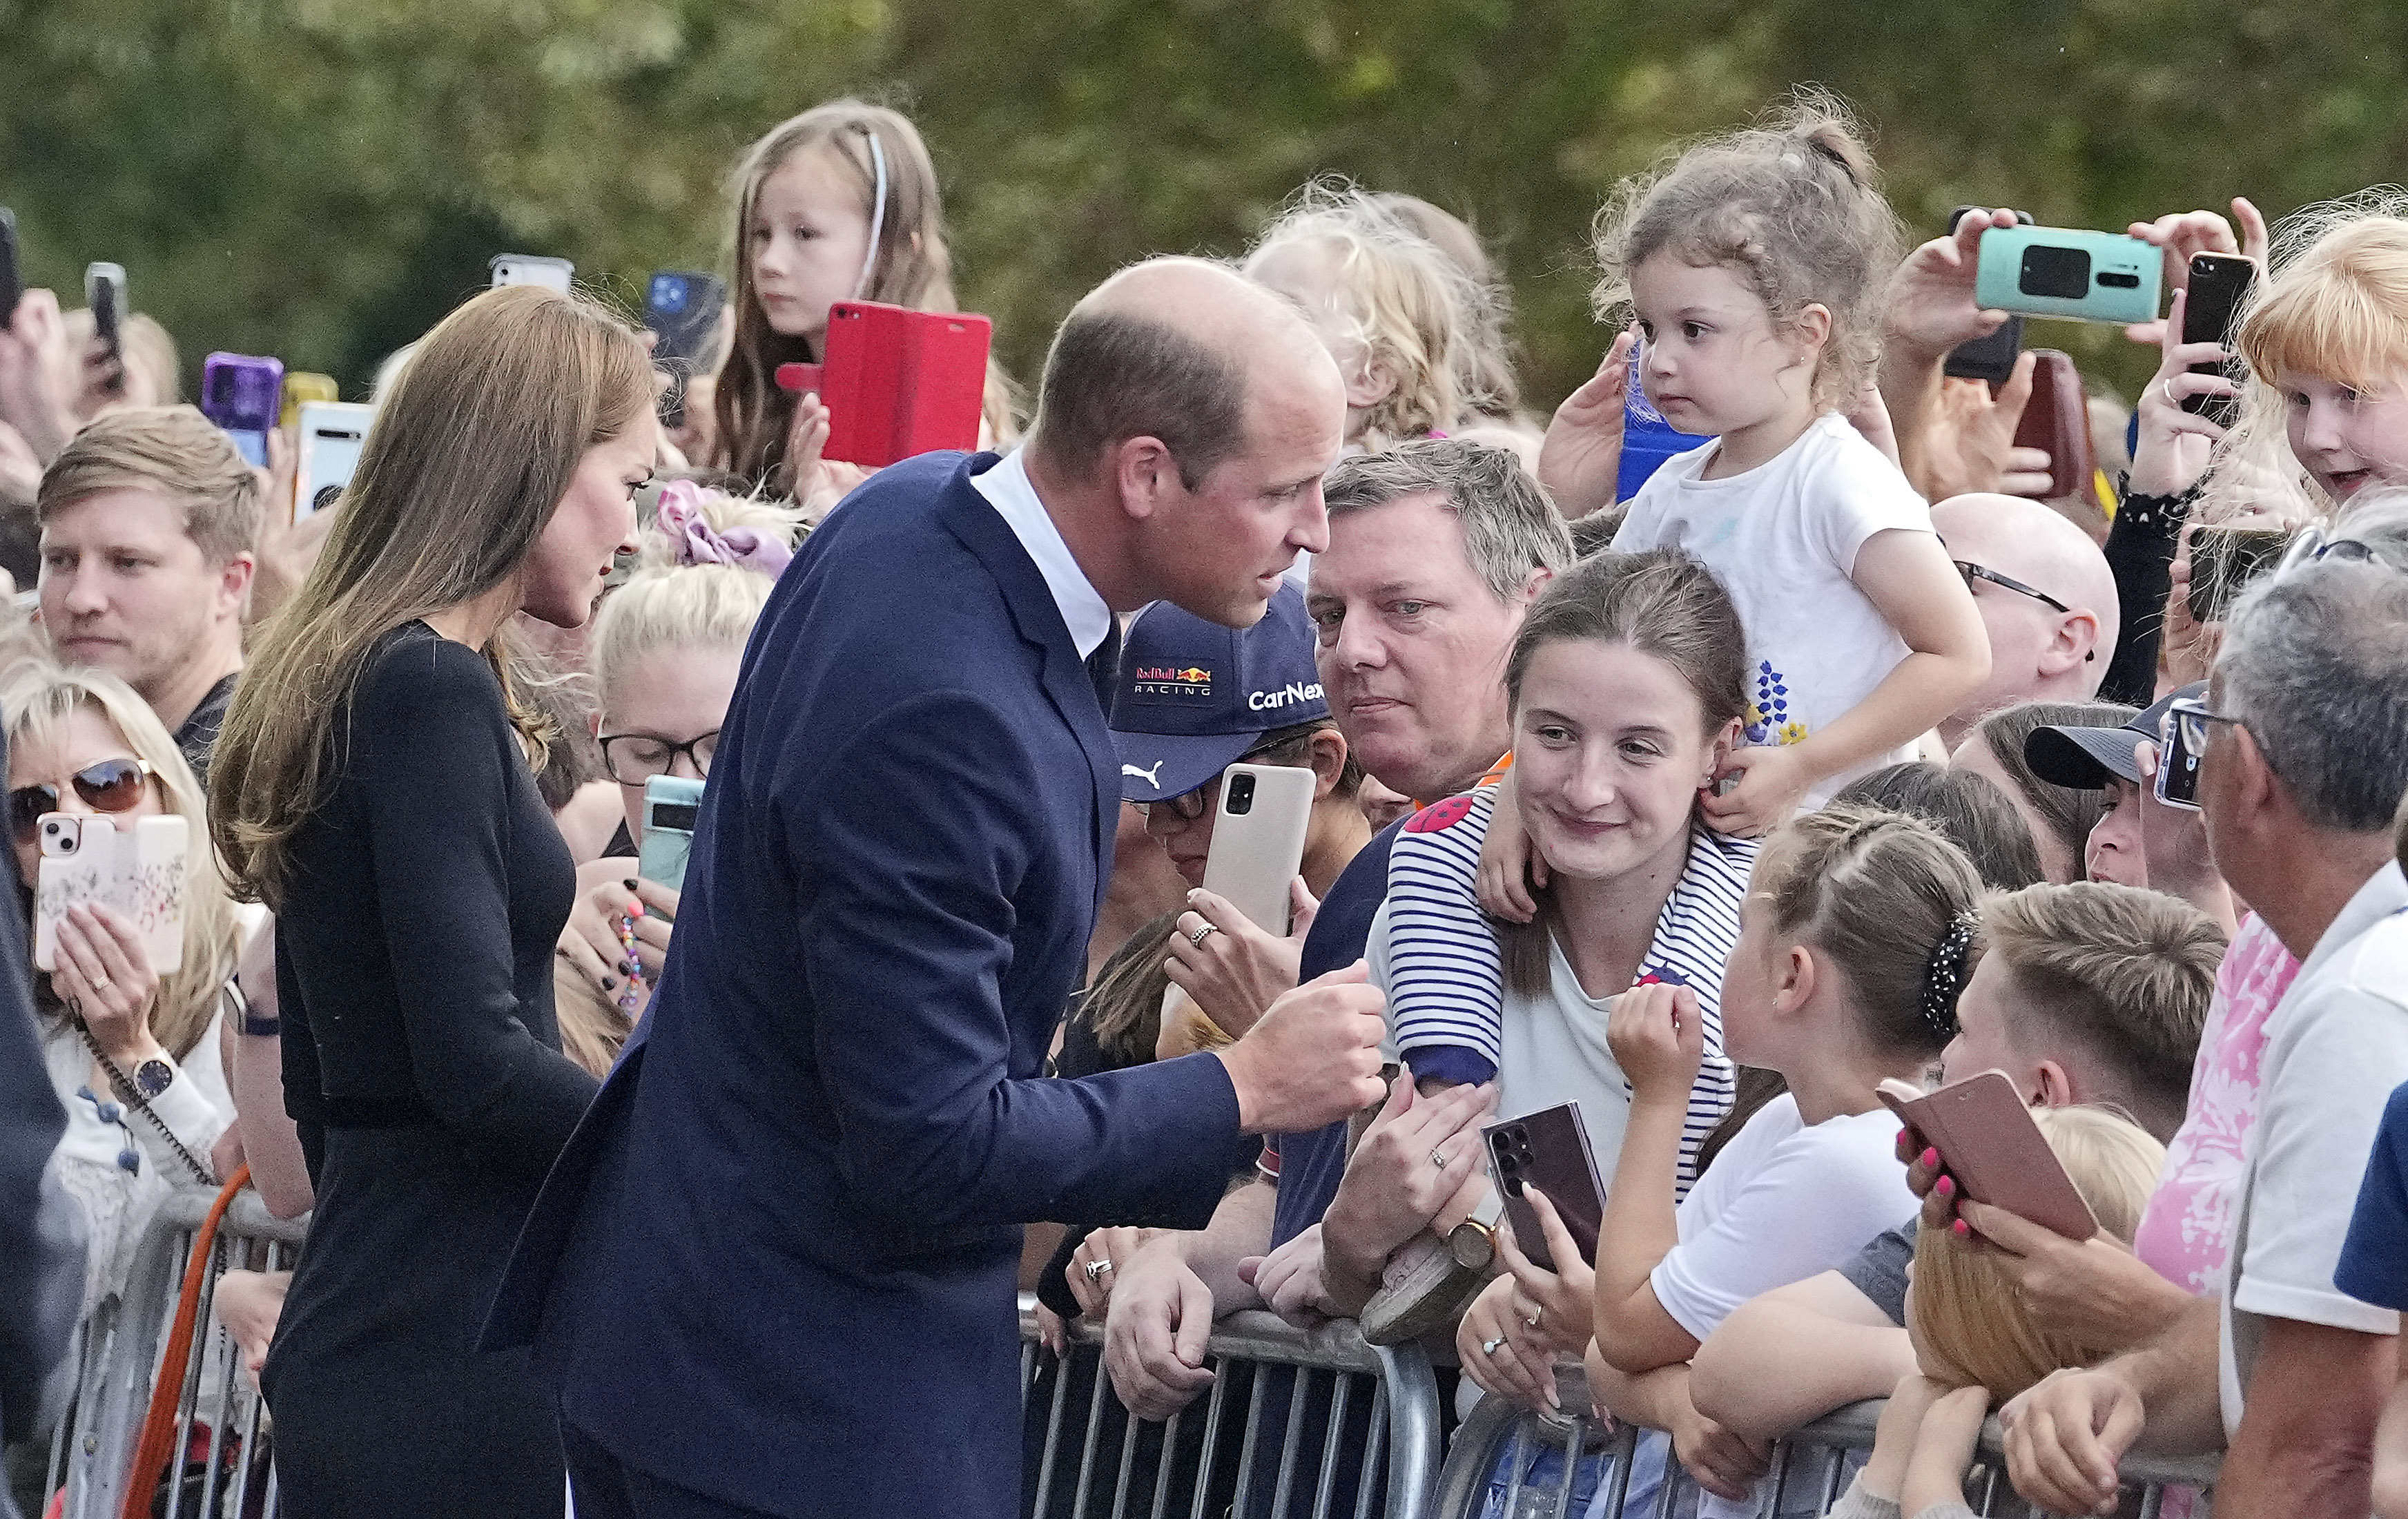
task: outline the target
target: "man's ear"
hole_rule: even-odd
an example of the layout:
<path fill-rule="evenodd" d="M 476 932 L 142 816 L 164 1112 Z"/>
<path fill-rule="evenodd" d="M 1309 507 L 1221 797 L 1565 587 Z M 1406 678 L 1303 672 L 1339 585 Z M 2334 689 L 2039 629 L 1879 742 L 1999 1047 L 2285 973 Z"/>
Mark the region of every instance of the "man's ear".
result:
<path fill-rule="evenodd" d="M 2059 619 L 2053 636 L 2041 656 L 2041 674 L 2051 676 L 2062 675 L 2084 664 L 2098 648 L 2100 631 L 2099 616 L 2094 612 L 2085 609 L 2066 614 Z"/>
<path fill-rule="evenodd" d="M 2297 806 L 2259 749 L 2255 734 L 2243 724 L 2229 724 L 2232 766 L 2231 797 L 2243 815 L 2235 821 L 2257 826 L 2279 825 L 2283 816 L 2297 814 Z"/>
<path fill-rule="evenodd" d="M 603 715 L 598 706 L 588 712 L 586 721 L 590 736 L 599 739 L 603 720 Z"/>
<path fill-rule="evenodd" d="M 1533 568 L 1526 577 L 1520 591 L 1520 602 L 1526 607 L 1533 602 L 1543 588 L 1555 576 L 1555 571 L 1543 566 Z"/>
<path fill-rule="evenodd" d="M 1344 769 L 1349 748 L 1343 736 L 1335 726 L 1318 730 L 1312 735 L 1309 754 L 1311 767 L 1316 774 L 1315 802 L 1330 797 Z"/>
<path fill-rule="evenodd" d="M 221 594 L 230 602 L 237 616 L 247 603 L 254 580 L 256 569 L 256 557 L 251 551 L 243 551 L 233 555 L 221 569 Z"/>
<path fill-rule="evenodd" d="M 2051 1108 L 2073 1107 L 2079 1100 L 2072 1081 L 2064 1067 L 2055 1060 L 2042 1059 L 2033 1074 L 2034 1090 L 2025 1094 L 2031 1105 Z"/>
<path fill-rule="evenodd" d="M 1124 439 L 1108 454 L 1111 476 L 1117 487 L 1122 510 L 1131 518 L 1148 519 L 1176 495 L 1184 495 L 1185 490 L 1175 457 L 1161 440 L 1149 435 Z"/>

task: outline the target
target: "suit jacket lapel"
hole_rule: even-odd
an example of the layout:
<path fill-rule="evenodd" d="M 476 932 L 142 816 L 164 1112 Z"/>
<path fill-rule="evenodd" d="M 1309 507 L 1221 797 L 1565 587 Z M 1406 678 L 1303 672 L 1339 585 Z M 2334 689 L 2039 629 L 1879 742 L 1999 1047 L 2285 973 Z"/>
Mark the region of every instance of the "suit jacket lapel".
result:
<path fill-rule="evenodd" d="M 992 465 L 995 454 L 979 454 L 967 461 L 939 507 L 941 519 L 993 574 L 1023 639 L 1042 652 L 1041 683 L 1050 700 L 1074 734 L 1088 762 L 1096 794 L 1094 830 L 1097 856 L 1096 904 L 1100 910 L 1118 820 L 1118 755 L 1105 724 L 1098 686 L 1080 655 L 1048 584 L 1007 522 L 971 483 L 968 476 Z M 1117 644 L 1117 637 L 1109 637 L 1098 656 Z"/>

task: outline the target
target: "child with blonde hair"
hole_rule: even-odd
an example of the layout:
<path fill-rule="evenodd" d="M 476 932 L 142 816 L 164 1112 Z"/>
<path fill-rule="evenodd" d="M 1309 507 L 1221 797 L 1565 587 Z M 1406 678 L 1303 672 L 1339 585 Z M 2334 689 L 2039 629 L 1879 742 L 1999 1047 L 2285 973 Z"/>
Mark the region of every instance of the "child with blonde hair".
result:
<path fill-rule="evenodd" d="M 1907 1326 L 1920 1369 L 1899 1383 L 1881 1419 L 1871 1458 L 1833 1513 L 1833 1519 L 1951 1519 L 1972 1512 L 1962 1501 L 1962 1484 L 1989 1407 L 2017 1395 L 2058 1369 L 2092 1365 L 2113 1352 L 2038 1321 L 1992 1248 L 1954 1232 L 1963 1225 L 1936 1227 L 1927 1221 L 1919 1226 L 1907 1299 Z M 2033 1110 L 2032 1117 L 2106 1235 L 2128 1246 L 2164 1162 L 2164 1147 L 2138 1125 L 2108 1108 L 2071 1107 Z"/>
<path fill-rule="evenodd" d="M 1486 393 L 1477 341 L 1488 295 L 1462 267 L 1392 208 L 1343 180 L 1330 179 L 1308 184 L 1264 231 L 1242 263 L 1246 275 L 1298 306 L 1328 348 L 1344 377 L 1348 409 L 1345 440 L 1351 451 L 1374 451 L 1410 438 L 1448 433 L 1477 413 Z"/>

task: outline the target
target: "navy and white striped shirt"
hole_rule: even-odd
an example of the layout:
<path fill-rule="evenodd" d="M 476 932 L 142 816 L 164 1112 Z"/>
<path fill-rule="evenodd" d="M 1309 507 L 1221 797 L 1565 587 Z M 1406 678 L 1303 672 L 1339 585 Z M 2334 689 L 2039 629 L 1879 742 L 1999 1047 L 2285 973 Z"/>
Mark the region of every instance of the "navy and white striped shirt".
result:
<path fill-rule="evenodd" d="M 1629 1086 L 1605 1043 L 1606 1014 L 1613 994 L 1595 997 L 1581 987 L 1559 944 L 1550 945 L 1551 991 L 1544 998 L 1524 998 L 1505 987 L 1498 937 L 1478 905 L 1475 889 L 1479 852 L 1498 796 L 1493 787 L 1436 804 L 1412 819 L 1398 837 L 1389 864 L 1389 894 L 1369 945 L 1373 978 L 1387 993 L 1391 1038 L 1401 1057 L 1423 1074 L 1497 1076 L 1500 1084 L 1499 1116 L 1515 1116 L 1577 1099 L 1600 1168 L 1610 1173 L 1628 1106 Z M 1733 1105 L 1735 1072 L 1722 1047 L 1720 995 L 1726 963 L 1740 933 L 1740 910 L 1758 846 L 1755 840 L 1728 838 L 1697 824 L 1683 873 L 1661 911 L 1639 978 L 1687 984 L 1697 995 L 1704 1026 L 1705 1057 L 1690 1098 L 1682 1146 L 1681 1186 L 1694 1180 L 1696 1148 Z"/>

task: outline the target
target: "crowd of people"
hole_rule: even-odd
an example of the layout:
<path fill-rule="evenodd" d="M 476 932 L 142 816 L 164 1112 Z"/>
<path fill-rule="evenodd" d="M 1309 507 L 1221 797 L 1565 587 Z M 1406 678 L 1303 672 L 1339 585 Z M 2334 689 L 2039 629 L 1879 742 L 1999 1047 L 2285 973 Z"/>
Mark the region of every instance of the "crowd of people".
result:
<path fill-rule="evenodd" d="M 179 394 L 173 341 L 141 317 L 111 339 L 36 289 L 0 325 L 0 561 L 23 588 L 0 632 L 0 697 L 21 911 L 0 927 L 2 1421 L 12 1444 L 51 1427 L 70 1332 L 122 1290 L 147 1221 L 170 1190 L 248 1176 L 271 1212 L 311 1220 L 294 1272 L 229 1272 L 214 1301 L 264 1393 L 288 1514 L 559 1513 L 651 1515 L 1026 1510 L 1057 1378 L 1154 1429 L 1208 1389 L 1212 1324 L 1245 1308 L 1454 1348 L 1461 1393 L 1639 1426 L 1629 1502 L 1689 1484 L 1713 1512 L 1764 1512 L 1774 1443 L 1842 1404 L 1889 1399 L 1842 1513 L 1951 1514 L 1993 1412 L 2014 1489 L 2049 1512 L 2113 1512 L 2128 1452 L 2220 1453 L 2223 1513 L 2408 1516 L 2408 1402 L 2395 1352 L 2408 1259 L 2408 203 L 2375 192 L 2266 226 L 2249 201 L 2131 223 L 2163 255 L 2172 311 L 2128 333 L 2158 359 L 2138 405 L 2091 396 L 2099 477 L 2066 494 L 2047 454 L 2014 441 L 2036 357 L 1997 382 L 1950 376 L 1948 355 L 2004 322 L 1974 299 L 1981 240 L 2018 219 L 1985 208 L 1911 248 L 1846 111 L 1812 92 L 1629 182 L 1597 221 L 1598 369 L 1547 417 L 1523 404 L 1501 274 L 1471 228 L 1426 201 L 1316 179 L 1234 261 L 1156 257 L 1117 273 L 1066 317 L 1031 394 L 990 362 L 978 451 L 868 468 L 826 458 L 830 408 L 772 377 L 822 357 L 837 301 L 955 308 L 936 165 L 908 118 L 842 100 L 776 125 L 736 167 L 730 314 L 668 429 L 647 337 L 588 296 L 522 286 L 476 294 L 386 366 L 359 468 L 333 507 L 295 520 L 290 446 L 257 468 Z M 156 969 L 136 924 L 104 904 L 63 913 L 49 971 L 30 967 L 43 817 L 189 821 L 181 960 Z M 1878 1090 L 2004 1072 L 2098 1225 L 2082 1240 L 1976 1197 Z M 1308 771 L 1312 802 L 1285 921 L 1258 924 L 1205 882 L 1228 766 Z M 1594 1244 L 1535 1186 L 1510 1217 L 1484 1131 L 1571 1103 L 1603 1187 Z M 2261 271 L 2229 346 L 2183 340 L 2196 252 L 2246 255 Z M 683 885 L 640 873 L 650 781 L 704 783 Z M 1690 442 L 1634 481 L 1623 443 L 1641 403 Z M 1012 1288 L 1035 1291 L 1042 1355 L 1024 1426 Z M 2285 544 L 2245 585 L 2206 545 L 2240 528 Z"/>

